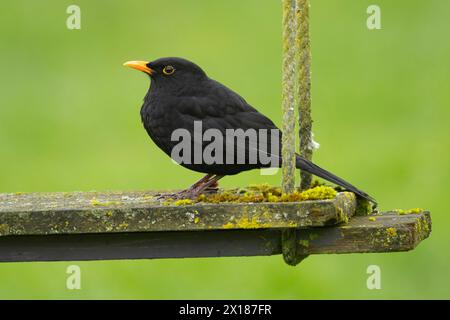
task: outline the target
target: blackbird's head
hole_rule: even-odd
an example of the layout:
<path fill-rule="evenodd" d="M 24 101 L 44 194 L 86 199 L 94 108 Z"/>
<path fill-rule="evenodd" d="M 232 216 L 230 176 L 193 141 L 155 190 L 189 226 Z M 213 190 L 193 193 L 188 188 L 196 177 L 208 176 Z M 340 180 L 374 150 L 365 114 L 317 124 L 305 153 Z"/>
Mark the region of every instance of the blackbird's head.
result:
<path fill-rule="evenodd" d="M 182 58 L 169 57 L 167 58 L 161 58 L 150 62 L 146 61 L 131 61 L 124 63 L 124 65 L 141 71 L 149 75 L 152 81 L 152 86 L 168 88 L 178 88 L 193 84 L 197 81 L 201 81 L 207 77 L 204 71 L 199 66 L 194 63 Z"/>

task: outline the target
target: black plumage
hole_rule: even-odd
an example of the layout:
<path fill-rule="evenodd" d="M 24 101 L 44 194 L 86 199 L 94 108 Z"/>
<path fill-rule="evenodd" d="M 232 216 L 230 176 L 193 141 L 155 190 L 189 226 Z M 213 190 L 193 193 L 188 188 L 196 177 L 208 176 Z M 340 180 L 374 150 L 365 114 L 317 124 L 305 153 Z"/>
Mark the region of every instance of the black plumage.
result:
<path fill-rule="evenodd" d="M 194 121 L 201 121 L 203 132 L 208 129 L 218 129 L 225 137 L 227 129 L 268 129 L 269 136 L 267 149 L 272 154 L 282 154 L 277 150 L 272 150 L 270 135 L 270 129 L 278 129 L 273 122 L 250 105 L 239 95 L 220 83 L 208 77 L 200 67 L 190 61 L 180 58 L 162 58 L 151 62 L 139 61 L 132 61 L 124 64 L 145 72 L 151 76 L 151 84 L 141 109 L 141 119 L 148 134 L 160 149 L 170 156 L 174 147 L 179 141 L 172 141 L 172 133 L 176 130 L 182 128 L 188 131 L 192 138 L 191 145 L 193 151 L 195 143 L 200 143 L 194 138 Z M 196 195 L 212 185 L 224 176 L 237 174 L 243 171 L 269 166 L 259 161 L 255 163 L 248 163 L 250 145 L 235 145 L 235 156 L 240 148 L 245 148 L 247 162 L 239 164 L 235 161 L 231 164 L 226 161 L 226 146 L 224 140 L 224 157 L 222 163 L 194 163 L 194 151 L 191 155 L 191 163 L 180 163 L 187 168 L 208 175 L 190 188 L 190 195 Z M 344 180 L 297 155 L 296 164 L 298 168 L 334 183 L 354 193 L 375 203 L 374 199 L 364 192 Z M 203 148 L 211 142 L 200 141 Z M 279 144 L 281 148 L 281 138 L 280 136 Z"/>

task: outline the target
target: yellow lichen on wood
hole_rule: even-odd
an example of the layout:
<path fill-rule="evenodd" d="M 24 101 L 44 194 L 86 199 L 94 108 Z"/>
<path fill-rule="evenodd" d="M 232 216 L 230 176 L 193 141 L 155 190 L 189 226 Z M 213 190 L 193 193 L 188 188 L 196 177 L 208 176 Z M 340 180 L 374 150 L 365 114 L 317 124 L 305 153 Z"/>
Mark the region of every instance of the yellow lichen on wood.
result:
<path fill-rule="evenodd" d="M 411 209 L 405 210 L 401 209 L 397 209 L 393 210 L 395 212 L 400 215 L 415 214 L 419 214 L 425 211 L 421 208 L 413 208 Z"/>
<path fill-rule="evenodd" d="M 318 186 L 301 192 L 300 194 L 301 194 L 304 200 L 314 200 L 331 199 L 335 198 L 337 194 L 336 190 L 330 187 L 326 186 Z"/>
<path fill-rule="evenodd" d="M 281 188 L 277 187 L 272 187 L 268 185 L 263 185 L 259 187 L 252 185 L 243 193 L 238 193 L 230 191 L 225 191 L 210 195 L 200 195 L 195 202 L 214 203 L 232 202 L 235 203 L 249 203 L 272 202 L 298 202 L 312 200 L 327 200 L 336 198 L 337 192 L 333 188 L 326 186 L 319 186 L 303 191 L 297 191 L 287 194 L 281 192 Z"/>
<path fill-rule="evenodd" d="M 250 219 L 246 217 L 241 218 L 235 221 L 231 221 L 223 225 L 224 230 L 225 229 L 237 229 L 235 228 L 242 229 L 250 229 L 263 228 L 267 228 L 271 227 L 270 223 L 261 223 L 256 216 L 254 216 Z"/>
<path fill-rule="evenodd" d="M 194 203 L 194 201 L 190 199 L 181 199 L 176 201 L 175 200 L 174 205 L 178 206 L 189 205 L 195 204 Z"/>
<path fill-rule="evenodd" d="M 396 237 L 397 235 L 397 230 L 395 228 L 391 227 L 386 229 L 387 234 L 391 237 Z"/>
<path fill-rule="evenodd" d="M 108 206 L 119 205 L 123 203 L 116 201 L 108 201 L 104 202 L 100 201 L 95 198 L 94 198 L 90 200 L 91 205 L 96 206 Z"/>
<path fill-rule="evenodd" d="M 371 214 L 373 211 L 373 204 L 369 201 L 366 199 L 359 197 L 357 200 L 357 202 L 356 215 L 365 216 Z"/>

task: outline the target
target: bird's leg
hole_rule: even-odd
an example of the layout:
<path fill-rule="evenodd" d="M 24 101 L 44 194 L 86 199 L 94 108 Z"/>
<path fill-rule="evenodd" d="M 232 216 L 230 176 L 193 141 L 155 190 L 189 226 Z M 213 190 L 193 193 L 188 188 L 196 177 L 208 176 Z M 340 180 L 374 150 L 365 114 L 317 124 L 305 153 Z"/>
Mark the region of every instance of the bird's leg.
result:
<path fill-rule="evenodd" d="M 189 190 L 188 195 L 191 198 L 195 198 L 197 197 L 205 191 L 210 188 L 214 188 L 217 184 L 220 179 L 224 177 L 223 175 L 215 175 L 207 181 L 205 183 L 201 184 L 194 189 L 193 190 Z"/>
<path fill-rule="evenodd" d="M 193 199 L 197 198 L 200 194 L 205 193 L 213 193 L 217 191 L 218 187 L 218 182 L 223 176 L 216 175 L 212 174 L 209 174 L 204 177 L 195 183 L 189 188 L 178 193 L 176 197 L 181 199 L 188 198 Z"/>
<path fill-rule="evenodd" d="M 213 176 L 213 174 L 208 174 L 206 175 L 192 185 L 191 185 L 189 189 L 186 190 L 192 190 L 196 188 L 200 185 L 206 182 L 212 178 Z"/>
<path fill-rule="evenodd" d="M 212 194 L 217 193 L 219 189 L 219 184 L 217 180 L 215 183 L 211 185 L 207 188 L 205 189 L 203 193 L 208 194 Z"/>
<path fill-rule="evenodd" d="M 189 198 L 193 197 L 192 195 L 198 194 L 195 189 L 199 189 L 204 190 L 203 186 L 209 182 L 214 176 L 214 174 L 207 174 L 188 188 L 188 189 L 175 193 L 171 193 L 161 194 L 158 195 L 158 199 L 169 199 L 167 198 L 178 199 Z M 217 190 L 217 181 L 219 180 L 215 180 L 213 183 L 209 184 L 206 188 L 210 188 L 215 191 Z"/>

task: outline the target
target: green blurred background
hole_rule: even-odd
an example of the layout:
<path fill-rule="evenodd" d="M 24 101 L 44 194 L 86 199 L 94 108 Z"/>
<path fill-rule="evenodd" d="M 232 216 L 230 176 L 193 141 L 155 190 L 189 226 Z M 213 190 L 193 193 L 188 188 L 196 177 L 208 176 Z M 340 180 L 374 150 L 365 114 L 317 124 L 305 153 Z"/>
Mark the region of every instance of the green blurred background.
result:
<path fill-rule="evenodd" d="M 450 96 L 450 2 L 443 0 L 376 0 L 382 11 L 382 30 L 368 31 L 366 10 L 373 0 L 312 0 L 313 112 L 315 137 L 322 145 L 313 158 L 317 163 L 340 175 L 377 197 L 383 209 L 422 207 L 432 211 L 433 235 L 410 253 L 312 256 L 295 268 L 285 265 L 280 256 L 271 257 L 88 262 L 75 263 L 82 268 L 82 290 L 66 290 L 66 267 L 72 263 L 0 263 L 0 298 L 287 298 L 450 298 L 449 206 L 450 180 L 449 108 Z M 123 61 L 181 55 L 197 62 L 214 78 L 234 89 L 279 125 L 281 117 L 281 5 L 279 0 L 236 0 L 218 1 L 202 0 L 55 1 L 8 0 L 0 3 L 0 192 L 119 190 L 183 188 L 201 175 L 176 166 L 150 141 L 140 123 L 139 109 L 149 84 L 144 74 L 122 67 Z M 258 170 L 223 179 L 222 186 L 229 187 L 261 182 L 280 183 L 280 176 L 261 176 Z M 382 289 L 371 291 L 366 288 L 366 267 L 372 264 L 380 265 L 382 273 Z M 71 3 L 81 6 L 81 30 L 68 30 L 66 9 Z"/>

